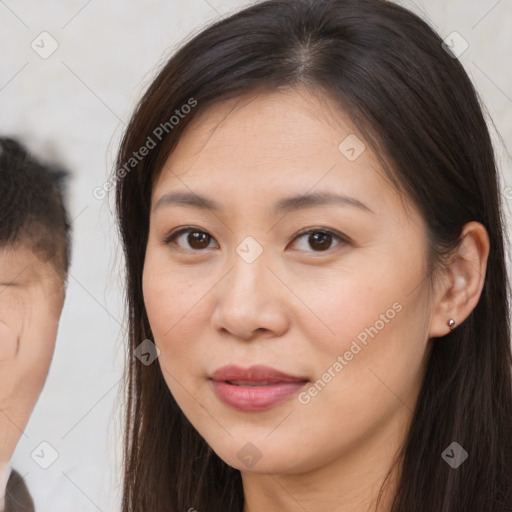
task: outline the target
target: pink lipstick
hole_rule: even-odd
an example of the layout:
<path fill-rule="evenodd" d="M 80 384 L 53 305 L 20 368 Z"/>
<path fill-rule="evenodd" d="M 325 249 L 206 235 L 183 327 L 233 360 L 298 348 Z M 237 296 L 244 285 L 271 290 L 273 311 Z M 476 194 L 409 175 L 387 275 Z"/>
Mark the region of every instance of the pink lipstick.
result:
<path fill-rule="evenodd" d="M 246 369 L 232 365 L 218 368 L 210 377 L 215 392 L 219 399 L 227 405 L 239 410 L 248 411 L 258 411 L 270 408 L 294 394 L 308 382 L 308 378 L 292 376 L 267 366 L 253 366 Z"/>

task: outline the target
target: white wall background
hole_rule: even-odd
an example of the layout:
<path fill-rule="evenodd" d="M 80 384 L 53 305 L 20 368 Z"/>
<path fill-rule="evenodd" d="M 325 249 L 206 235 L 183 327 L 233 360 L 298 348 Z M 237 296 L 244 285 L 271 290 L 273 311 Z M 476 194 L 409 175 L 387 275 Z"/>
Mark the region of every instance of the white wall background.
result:
<path fill-rule="evenodd" d="M 13 465 L 26 479 L 39 512 L 112 512 L 119 508 L 121 417 L 121 377 L 123 366 L 123 313 L 119 269 L 116 261 L 117 237 L 108 200 L 96 200 L 92 194 L 94 188 L 104 183 L 112 166 L 117 143 L 135 102 L 153 75 L 155 67 L 179 41 L 212 20 L 249 4 L 241 0 L 124 0 L 38 0 L 0 0 L 0 134 L 18 136 L 36 153 L 62 161 L 73 173 L 70 185 L 69 209 L 73 223 L 73 259 L 68 290 L 54 358 L 45 388 L 13 458 Z M 512 203 L 512 68 L 510 64 L 512 0 L 402 0 L 403 4 L 429 20 L 444 38 L 456 30 L 470 45 L 460 58 L 475 83 L 502 138 L 495 137 L 501 165 L 503 182 L 501 188 L 509 217 Z M 58 49 L 45 60 L 30 47 L 33 40 L 41 46 L 39 34 L 47 31 L 58 43 Z M 35 449 L 48 464 L 52 460 L 53 450 L 40 442 L 48 442 L 59 456 L 47 470 L 39 467 L 30 456 Z M 45 49 L 50 49 L 51 40 L 45 39 Z"/>

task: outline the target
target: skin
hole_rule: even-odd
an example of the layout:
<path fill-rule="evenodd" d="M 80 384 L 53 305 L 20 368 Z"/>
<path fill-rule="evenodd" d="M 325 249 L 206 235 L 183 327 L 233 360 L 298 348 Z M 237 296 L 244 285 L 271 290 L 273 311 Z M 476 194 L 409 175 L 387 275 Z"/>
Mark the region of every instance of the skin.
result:
<path fill-rule="evenodd" d="M 489 245 L 486 229 L 475 221 L 466 225 L 460 251 L 430 289 L 426 273 L 426 234 L 424 221 L 414 206 L 391 186 L 369 145 L 355 161 L 349 161 L 337 148 L 347 136 L 354 133 L 364 142 L 343 112 L 329 101 L 303 89 L 246 97 L 213 106 L 188 127 L 154 184 L 149 234 L 143 277 L 144 299 L 163 375 L 180 408 L 205 440 L 225 462 L 241 471 L 245 498 L 244 512 L 295 511 L 366 511 L 375 506 L 378 491 L 408 430 L 433 338 L 446 336 L 450 317 L 460 324 L 477 304 L 483 284 Z M 237 411 L 217 399 L 207 376 L 226 363 L 246 367 L 260 363 L 296 376 L 306 376 L 311 385 L 321 378 L 364 329 L 374 325 L 397 302 L 403 308 L 305 405 L 296 395 L 267 410 L 257 412 Z M 356 198 L 373 211 L 338 204 L 311 207 L 275 217 L 270 213 L 274 203 L 285 196 L 331 190 Z M 161 196 L 174 191 L 192 192 L 218 200 L 224 209 L 219 212 L 172 204 L 154 208 Z M 248 235 L 257 240 L 264 252 L 250 264 L 235 251 Z M 345 242 L 334 237 L 318 245 L 301 232 L 308 227 L 349 237 Z M 166 244 L 166 236 L 184 226 L 209 234 L 203 244 L 184 234 Z M 262 457 L 250 468 L 236 455 L 249 442 Z M 379 510 L 389 510 L 389 500 L 397 479 L 392 477 Z"/>
<path fill-rule="evenodd" d="M 60 316 L 64 302 L 65 290 L 64 279 L 56 270 L 50 261 L 42 261 L 31 250 L 28 244 L 22 243 L 10 248 L 0 248 L 0 430 L 2 434 L 0 442 L 0 463 L 5 464 L 11 459 L 18 441 L 21 437 L 44 385 L 49 369 L 54 350 Z"/>

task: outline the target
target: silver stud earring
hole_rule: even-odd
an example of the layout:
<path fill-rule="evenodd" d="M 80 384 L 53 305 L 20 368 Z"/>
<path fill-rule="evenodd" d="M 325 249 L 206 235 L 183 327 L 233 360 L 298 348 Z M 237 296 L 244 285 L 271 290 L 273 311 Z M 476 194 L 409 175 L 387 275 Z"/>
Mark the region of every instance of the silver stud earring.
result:
<path fill-rule="evenodd" d="M 456 327 L 455 326 L 456 322 L 452 319 L 451 318 L 448 322 L 448 325 L 451 331 L 452 330 Z"/>

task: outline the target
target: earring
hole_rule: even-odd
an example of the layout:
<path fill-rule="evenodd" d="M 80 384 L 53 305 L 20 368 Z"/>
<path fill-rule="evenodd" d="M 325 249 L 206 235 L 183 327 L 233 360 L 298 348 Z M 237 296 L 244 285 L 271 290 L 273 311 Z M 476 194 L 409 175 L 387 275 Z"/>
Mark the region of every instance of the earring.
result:
<path fill-rule="evenodd" d="M 455 326 L 456 322 L 452 319 L 451 318 L 448 322 L 448 325 L 451 331 L 452 330 L 456 327 Z"/>

